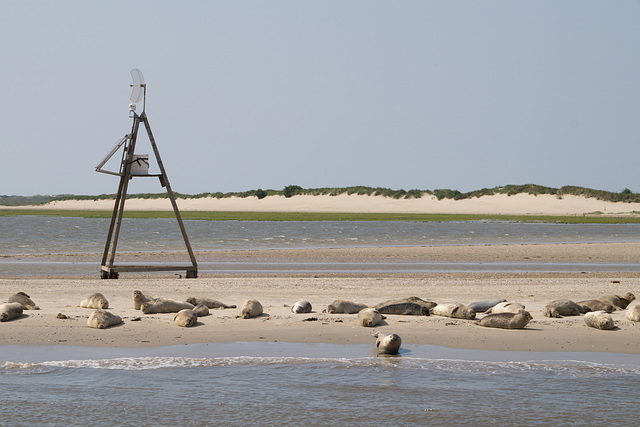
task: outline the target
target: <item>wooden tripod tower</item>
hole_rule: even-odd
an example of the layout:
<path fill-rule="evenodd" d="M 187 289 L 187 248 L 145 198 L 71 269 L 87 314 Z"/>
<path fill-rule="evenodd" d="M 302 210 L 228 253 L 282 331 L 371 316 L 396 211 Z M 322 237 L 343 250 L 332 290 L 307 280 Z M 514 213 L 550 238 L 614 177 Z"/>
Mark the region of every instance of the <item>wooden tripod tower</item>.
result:
<path fill-rule="evenodd" d="M 121 176 L 103 256 L 101 268 L 101 279 L 117 279 L 120 272 L 171 271 L 186 270 L 186 278 L 196 278 L 198 269 L 196 260 L 193 252 L 162 161 L 146 115 L 144 111 L 139 115 L 135 111 L 135 106 L 131 103 L 130 110 L 133 115 L 133 122 L 132 131 L 121 140 L 102 163 L 96 167 L 97 171 Z M 121 226 L 129 181 L 135 177 L 155 177 L 159 178 L 161 186 L 166 188 L 191 261 L 191 265 L 182 266 L 168 265 L 115 265 L 115 255 Z M 144 123 L 160 172 L 159 174 L 137 173 L 132 173 L 132 164 L 140 161 L 134 155 L 140 122 Z M 104 171 L 100 169 L 123 143 L 124 149 L 119 173 Z M 141 73 L 137 70 L 132 70 L 135 86 L 136 80 L 135 71 L 141 74 L 138 78 L 142 79 Z M 146 97 L 146 85 L 137 83 L 139 87 L 145 88 L 145 99 Z"/>

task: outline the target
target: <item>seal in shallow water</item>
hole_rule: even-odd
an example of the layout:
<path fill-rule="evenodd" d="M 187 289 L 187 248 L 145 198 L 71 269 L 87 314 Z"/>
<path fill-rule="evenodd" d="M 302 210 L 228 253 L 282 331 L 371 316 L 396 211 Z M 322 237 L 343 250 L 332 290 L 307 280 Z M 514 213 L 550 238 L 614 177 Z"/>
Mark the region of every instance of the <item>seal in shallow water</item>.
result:
<path fill-rule="evenodd" d="M 525 310 L 521 310 L 517 313 L 504 312 L 500 313 L 490 314 L 474 322 L 477 325 L 491 328 L 512 329 L 523 329 L 529 322 L 532 318 L 531 314 Z"/>
<path fill-rule="evenodd" d="M 21 304 L 17 302 L 8 303 L 0 304 L 0 322 L 4 322 L 10 320 L 20 317 L 23 313 L 23 308 Z"/>
<path fill-rule="evenodd" d="M 298 301 L 292 306 L 291 311 L 294 313 L 298 314 L 311 313 L 312 309 L 312 306 L 310 302 L 305 300 L 301 300 L 299 301 Z"/>
<path fill-rule="evenodd" d="M 431 314 L 444 317 L 464 319 L 471 320 L 475 319 L 476 313 L 464 304 L 439 304 L 431 310 Z"/>
<path fill-rule="evenodd" d="M 97 309 L 106 309 L 110 306 L 107 300 L 101 293 L 94 293 L 80 303 L 78 307 L 84 308 Z"/>
<path fill-rule="evenodd" d="M 335 300 L 330 304 L 328 305 L 325 311 L 326 313 L 335 314 L 352 314 L 357 313 L 361 310 L 368 307 L 367 305 L 345 300 Z"/>
<path fill-rule="evenodd" d="M 543 310 L 543 314 L 545 317 L 556 318 L 561 318 L 564 316 L 579 316 L 585 309 L 573 301 L 566 299 L 562 299 L 560 300 L 554 300 L 547 304 Z"/>
<path fill-rule="evenodd" d="M 185 327 L 190 327 L 194 325 L 197 321 L 198 315 L 191 309 L 183 309 L 177 313 L 174 317 L 174 321 L 178 326 Z"/>
<path fill-rule="evenodd" d="M 149 301 L 153 298 L 144 295 L 141 291 L 137 290 L 136 289 L 133 293 L 134 309 L 136 310 L 140 310 L 141 304 Z"/>
<path fill-rule="evenodd" d="M 228 309 L 237 308 L 237 305 L 227 305 L 224 303 L 211 298 L 206 297 L 202 298 L 190 297 L 186 301 L 191 304 L 195 306 L 202 304 L 206 305 L 210 309 Z"/>
<path fill-rule="evenodd" d="M 383 319 L 382 315 L 374 308 L 365 308 L 358 312 L 358 320 L 360 325 L 366 327 L 372 327 L 378 325 Z"/>
<path fill-rule="evenodd" d="M 596 311 L 605 311 L 609 313 L 615 311 L 615 307 L 611 304 L 603 302 L 599 300 L 591 299 L 593 300 L 589 300 L 579 301 L 576 303 L 581 306 L 583 312 Z"/>
<path fill-rule="evenodd" d="M 23 292 L 18 292 L 10 297 L 7 301 L 8 303 L 12 303 L 16 302 L 21 304 L 23 308 L 27 310 L 37 310 L 41 309 L 30 299 L 30 296 Z"/>
<path fill-rule="evenodd" d="M 259 316 L 263 314 L 263 308 L 262 304 L 258 301 L 253 299 L 251 299 L 244 302 L 243 306 L 241 308 L 241 312 L 240 317 L 246 319 L 253 318 Z"/>
<path fill-rule="evenodd" d="M 87 321 L 87 326 L 93 328 L 101 329 L 105 329 L 111 326 L 117 325 L 123 323 L 121 317 L 110 312 L 102 309 L 96 309 L 89 317 Z"/>
<path fill-rule="evenodd" d="M 610 314 L 604 311 L 597 311 L 593 312 L 589 312 L 585 314 L 584 319 L 587 326 L 598 329 L 607 330 L 613 329 L 615 325 L 613 320 Z"/>
<path fill-rule="evenodd" d="M 376 343 L 378 353 L 381 354 L 396 355 L 399 351 L 402 341 L 400 336 L 394 333 L 390 334 L 384 334 L 380 332 L 376 332 L 371 335 L 377 338 Z"/>
<path fill-rule="evenodd" d="M 506 299 L 490 299 L 486 300 L 478 301 L 468 304 L 468 307 L 475 311 L 477 313 L 483 313 L 490 309 L 496 305 L 502 302 L 506 302 Z"/>
<path fill-rule="evenodd" d="M 521 310 L 525 310 L 525 306 L 517 302 L 501 302 L 496 305 L 490 309 L 486 311 L 487 314 L 508 313 L 517 313 Z"/>
<path fill-rule="evenodd" d="M 145 314 L 166 313 L 176 313 L 183 309 L 192 309 L 195 307 L 193 305 L 187 302 L 178 301 L 164 298 L 154 298 L 147 302 L 141 304 L 140 310 Z"/>

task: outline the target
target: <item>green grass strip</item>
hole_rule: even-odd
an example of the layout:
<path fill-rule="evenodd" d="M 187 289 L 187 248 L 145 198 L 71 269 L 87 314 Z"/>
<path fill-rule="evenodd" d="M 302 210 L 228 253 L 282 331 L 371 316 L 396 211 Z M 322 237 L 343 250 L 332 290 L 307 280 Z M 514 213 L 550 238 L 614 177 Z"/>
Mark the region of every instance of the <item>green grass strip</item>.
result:
<path fill-rule="evenodd" d="M 595 214 L 583 216 L 546 216 L 524 215 L 494 215 L 472 214 L 430 214 L 410 213 L 406 214 L 392 213 L 318 213 L 296 212 L 237 212 L 215 211 L 181 211 L 181 215 L 184 220 L 212 220 L 223 221 L 227 220 L 250 221 L 398 221 L 421 222 L 474 221 L 542 222 L 549 223 L 563 223 L 567 224 L 580 223 L 616 224 L 621 223 L 640 223 L 640 216 L 608 216 Z M 32 215 L 58 217 L 111 218 L 113 211 L 87 210 L 56 210 L 34 209 L 0 209 L 0 216 L 9 216 Z M 124 211 L 124 218 L 174 218 L 174 211 Z"/>

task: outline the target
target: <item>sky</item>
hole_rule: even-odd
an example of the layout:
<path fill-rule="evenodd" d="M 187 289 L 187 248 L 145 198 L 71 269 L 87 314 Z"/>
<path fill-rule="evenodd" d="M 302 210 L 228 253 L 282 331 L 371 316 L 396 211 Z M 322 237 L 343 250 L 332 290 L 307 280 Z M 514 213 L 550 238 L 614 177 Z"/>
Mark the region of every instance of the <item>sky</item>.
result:
<path fill-rule="evenodd" d="M 112 194 L 118 190 L 118 177 L 95 172 L 95 167 L 120 138 L 132 130 L 129 115 L 131 69 L 141 69 L 147 85 L 146 113 L 173 191 L 190 194 L 284 188 L 295 184 L 305 188 L 362 186 L 420 190 L 453 189 L 463 192 L 512 184 L 535 184 L 553 187 L 573 185 L 609 191 L 640 190 L 640 0 L 402 1 L 373 0 L 281 1 L 57 1 L 3 0 L 0 4 L 0 159 L 0 195 Z M 128 193 L 165 191 L 156 179 L 133 179 Z M 146 134 L 141 128 L 136 153 L 152 154 Z M 119 154 L 108 165 L 118 170 Z M 153 155 L 150 172 L 158 172 Z"/>

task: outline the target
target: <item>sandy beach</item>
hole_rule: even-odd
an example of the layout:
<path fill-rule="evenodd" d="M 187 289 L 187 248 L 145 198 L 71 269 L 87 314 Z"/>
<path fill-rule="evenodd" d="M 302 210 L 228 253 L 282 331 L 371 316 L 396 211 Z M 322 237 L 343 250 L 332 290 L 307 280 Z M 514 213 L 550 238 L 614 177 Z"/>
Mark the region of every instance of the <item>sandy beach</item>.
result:
<path fill-rule="evenodd" d="M 262 274 L 202 275 L 196 279 L 182 279 L 170 273 L 148 274 L 123 274 L 117 280 L 102 280 L 97 277 L 0 278 L 1 297 L 3 301 L 15 292 L 27 292 L 42 310 L 26 311 L 22 318 L 0 324 L 0 337 L 4 345 L 54 345 L 146 347 L 194 343 L 250 341 L 325 343 L 374 343 L 371 333 L 375 330 L 399 333 L 404 343 L 427 344 L 470 349 L 533 351 L 590 351 L 640 354 L 640 325 L 625 319 L 623 310 L 612 313 L 617 329 L 604 331 L 586 327 L 582 315 L 555 319 L 544 317 L 541 312 L 548 302 L 557 299 L 586 300 L 609 294 L 640 293 L 640 273 L 441 273 L 411 274 L 404 273 L 336 274 Z M 293 258 L 300 260 L 393 260 L 399 262 L 422 260 L 458 261 L 485 260 L 553 262 L 640 262 L 640 244 L 635 243 L 615 244 L 514 245 L 393 248 L 207 252 L 197 253 L 198 260 L 219 261 L 232 259 L 281 261 Z M 383 324 L 375 328 L 359 326 L 356 314 L 327 314 L 322 312 L 334 299 L 345 299 L 369 305 L 413 295 L 437 303 L 468 303 L 491 298 L 502 298 L 524 304 L 534 319 L 524 330 L 506 330 L 485 328 L 475 325 L 473 321 L 434 316 L 410 316 L 388 315 Z M 133 308 L 133 290 L 140 290 L 147 295 L 185 301 L 189 297 L 210 297 L 231 305 L 238 305 L 237 309 L 211 310 L 211 315 L 200 318 L 196 327 L 182 328 L 173 324 L 173 314 L 143 314 Z M 87 328 L 86 321 L 92 310 L 76 306 L 93 292 L 100 292 L 109 300 L 110 310 L 124 318 L 124 324 L 104 330 Z M 238 319 L 239 308 L 246 299 L 256 299 L 263 304 L 265 315 L 253 319 Z M 309 300 L 313 306 L 312 314 L 293 314 L 289 308 L 299 299 Z M 175 254 L 139 254 L 136 260 L 163 261 L 174 259 Z M 57 319 L 58 313 L 66 315 L 69 319 Z M 88 258 L 78 254 L 78 260 Z"/>

